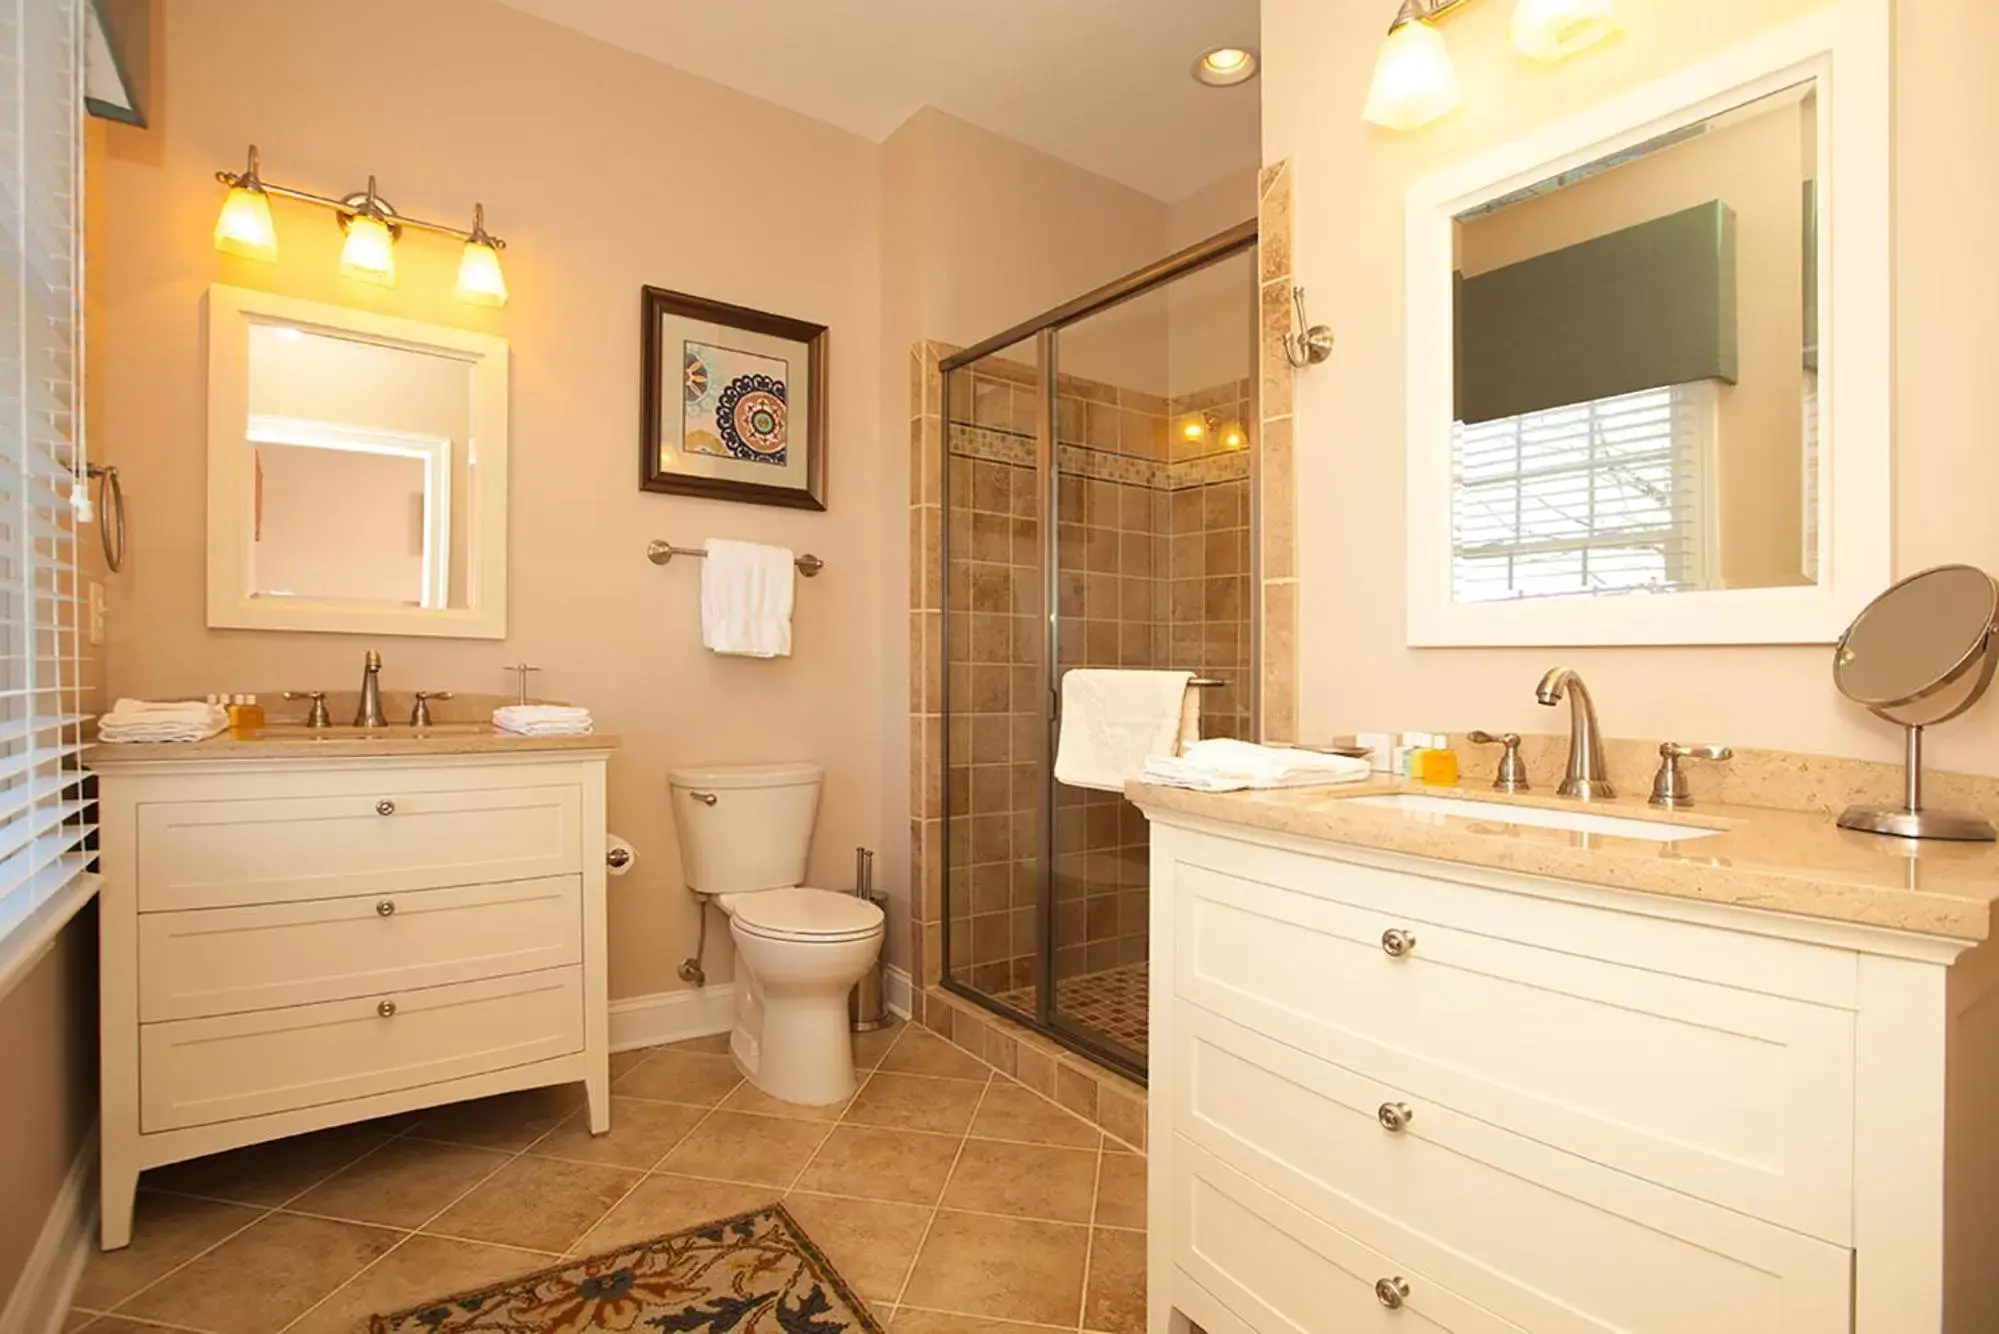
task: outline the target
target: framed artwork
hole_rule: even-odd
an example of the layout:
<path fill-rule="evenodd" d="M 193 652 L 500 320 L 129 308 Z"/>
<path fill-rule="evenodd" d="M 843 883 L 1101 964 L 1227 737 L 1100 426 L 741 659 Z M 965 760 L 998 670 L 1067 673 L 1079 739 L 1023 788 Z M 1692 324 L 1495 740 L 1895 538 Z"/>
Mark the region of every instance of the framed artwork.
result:
<path fill-rule="evenodd" d="M 642 288 L 641 488 L 645 490 L 817 510 L 825 510 L 826 442 L 826 327 L 650 286 Z"/>

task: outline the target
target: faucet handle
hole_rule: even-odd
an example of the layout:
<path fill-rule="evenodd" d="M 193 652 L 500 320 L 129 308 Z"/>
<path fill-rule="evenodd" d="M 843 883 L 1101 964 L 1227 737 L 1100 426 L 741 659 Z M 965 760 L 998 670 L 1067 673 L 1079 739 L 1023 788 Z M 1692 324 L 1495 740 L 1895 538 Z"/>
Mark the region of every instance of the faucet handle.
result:
<path fill-rule="evenodd" d="M 451 691 L 413 691 L 414 706 L 410 722 L 411 727 L 427 727 L 433 724 L 429 706 L 432 700 L 451 700 L 455 693 Z"/>
<path fill-rule="evenodd" d="M 312 729 L 326 728 L 330 726 L 330 717 L 326 707 L 326 691 L 299 691 L 285 690 L 282 697 L 288 701 L 304 699 L 311 701 L 308 717 L 305 726 Z"/>
<path fill-rule="evenodd" d="M 1520 734 L 1511 732 L 1496 735 L 1478 729 L 1467 734 L 1467 740 L 1477 744 L 1501 744 L 1503 751 L 1492 786 L 1497 790 L 1508 792 L 1520 792 L 1529 790 L 1530 785 L 1518 751 L 1522 740 Z"/>
<path fill-rule="evenodd" d="M 1686 759 L 1726 760 L 1734 757 L 1731 747 L 1716 745 L 1688 745 L 1669 741 L 1660 745 L 1661 765 L 1655 776 L 1649 804 L 1665 807 L 1685 807 L 1693 804 L 1690 786 L 1679 766 L 1679 760 Z"/>

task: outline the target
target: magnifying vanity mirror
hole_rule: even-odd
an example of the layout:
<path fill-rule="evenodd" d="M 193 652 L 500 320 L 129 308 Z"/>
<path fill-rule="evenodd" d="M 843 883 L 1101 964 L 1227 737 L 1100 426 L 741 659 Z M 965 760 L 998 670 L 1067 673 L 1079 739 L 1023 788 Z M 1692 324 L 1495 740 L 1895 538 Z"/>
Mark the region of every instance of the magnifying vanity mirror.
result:
<path fill-rule="evenodd" d="M 209 625 L 227 627 L 497 638 L 506 634 L 507 343 L 497 337 L 218 285 L 209 292 Z"/>
<path fill-rule="evenodd" d="M 1885 189 L 1885 144 L 1869 118 L 1886 80 L 1832 13 L 1771 35 L 1420 182 L 1409 197 L 1408 324 L 1409 641 L 1412 645 L 1831 642 L 1872 591 L 1888 581 L 1886 233 L 1872 191 Z"/>
<path fill-rule="evenodd" d="M 1837 821 L 1845 828 L 1917 838 L 1987 841 L 1995 839 L 1994 825 L 1974 814 L 1926 809 L 1922 797 L 1922 744 L 1924 729 L 1962 714 L 1984 694 L 1999 663 L 1999 582 L 1973 566 L 1953 564 L 1922 571 L 1890 587 L 1863 610 L 1839 641 L 1834 656 L 1834 680 L 1842 694 L 1906 729 L 1905 801 L 1901 807 L 1852 806 Z"/>

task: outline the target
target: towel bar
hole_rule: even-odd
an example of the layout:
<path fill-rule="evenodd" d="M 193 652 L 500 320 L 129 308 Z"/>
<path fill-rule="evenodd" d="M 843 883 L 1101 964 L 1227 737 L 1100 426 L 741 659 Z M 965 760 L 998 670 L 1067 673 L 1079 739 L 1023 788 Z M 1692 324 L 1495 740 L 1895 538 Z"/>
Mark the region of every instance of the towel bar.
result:
<path fill-rule="evenodd" d="M 675 556 L 705 557 L 708 553 L 703 549 L 676 546 L 664 540 L 653 540 L 648 545 L 646 553 L 649 560 L 656 565 L 665 565 Z M 794 563 L 802 575 L 808 578 L 816 576 L 824 567 L 823 560 L 810 552 L 797 557 Z"/>

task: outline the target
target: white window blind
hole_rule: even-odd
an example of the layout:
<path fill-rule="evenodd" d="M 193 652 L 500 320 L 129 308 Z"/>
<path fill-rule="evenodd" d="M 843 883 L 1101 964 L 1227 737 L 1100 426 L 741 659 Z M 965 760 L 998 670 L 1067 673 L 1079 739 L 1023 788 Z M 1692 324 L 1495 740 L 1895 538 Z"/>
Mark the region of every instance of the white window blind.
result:
<path fill-rule="evenodd" d="M 91 831 L 79 764 L 83 718 L 77 570 L 77 520 L 69 504 L 74 477 L 84 469 L 81 433 L 81 53 L 83 0 L 0 0 L 0 563 L 0 976 L 73 913 L 90 855 L 82 847 Z"/>
<path fill-rule="evenodd" d="M 1458 603 L 1702 588 L 1707 581 L 1707 492 L 1715 403 L 1713 385 L 1703 380 L 1453 428 L 1453 597 Z"/>

